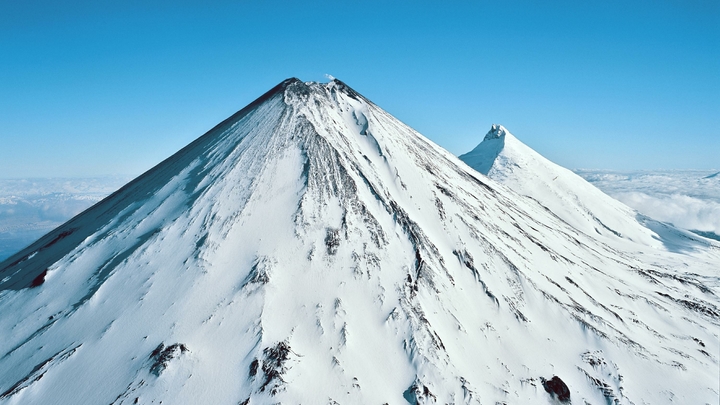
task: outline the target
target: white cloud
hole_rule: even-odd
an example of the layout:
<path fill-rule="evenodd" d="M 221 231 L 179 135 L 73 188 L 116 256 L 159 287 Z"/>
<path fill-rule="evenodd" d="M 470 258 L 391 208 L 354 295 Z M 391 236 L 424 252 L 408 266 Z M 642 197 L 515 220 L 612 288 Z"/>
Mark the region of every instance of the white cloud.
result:
<path fill-rule="evenodd" d="M 6 258 L 92 205 L 122 186 L 128 179 L 124 177 L 101 177 L 103 178 L 73 179 L 0 179 L 0 260 Z"/>
<path fill-rule="evenodd" d="M 603 191 L 643 214 L 658 220 L 671 223 L 682 228 L 720 234 L 720 176 L 711 176 L 718 171 L 701 171 L 693 170 L 625 172 L 578 170 L 577 173 Z"/>
<path fill-rule="evenodd" d="M 654 196 L 639 192 L 626 192 L 612 195 L 617 199 L 640 212 L 648 216 L 661 221 L 672 223 L 679 227 L 692 230 L 707 231 L 720 235 L 720 203 L 677 194 L 668 196 L 662 195 Z"/>

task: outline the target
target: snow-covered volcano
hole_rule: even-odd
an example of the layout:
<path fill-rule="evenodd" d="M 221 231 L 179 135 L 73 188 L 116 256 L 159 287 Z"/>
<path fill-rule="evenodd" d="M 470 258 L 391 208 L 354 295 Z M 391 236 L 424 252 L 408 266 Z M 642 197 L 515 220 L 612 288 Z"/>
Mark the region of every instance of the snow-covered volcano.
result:
<path fill-rule="evenodd" d="M 701 247 L 706 259 L 629 242 L 625 250 L 578 229 L 540 205 L 481 175 L 336 79 L 326 84 L 289 79 L 134 181 L 0 265 L 0 404 L 268 404 L 593 403 L 714 403 L 717 398 L 719 288 L 717 270 L 720 248 L 711 242 Z M 641 245 L 652 261 L 636 251 Z"/>
<path fill-rule="evenodd" d="M 501 125 L 493 125 L 483 140 L 476 148 L 459 158 L 478 171 L 511 188 L 518 193 L 536 200 L 575 228 L 588 234 L 595 234 L 606 237 L 620 237 L 659 247 L 659 242 L 652 231 L 638 221 L 637 214 L 630 208 L 605 194 L 571 171 L 553 163 L 539 154 L 523 143 Z"/>
<path fill-rule="evenodd" d="M 635 243 L 663 250 L 696 250 L 696 246 L 707 244 L 694 234 L 657 221 L 640 214 L 635 210 L 607 195 L 575 173 L 550 161 L 523 143 L 501 125 L 494 124 L 481 142 L 471 151 L 458 157 L 479 172 L 509 187 L 515 192 L 540 204 L 576 229 L 616 247 L 627 249 Z M 701 250 L 700 255 L 707 253 Z"/>

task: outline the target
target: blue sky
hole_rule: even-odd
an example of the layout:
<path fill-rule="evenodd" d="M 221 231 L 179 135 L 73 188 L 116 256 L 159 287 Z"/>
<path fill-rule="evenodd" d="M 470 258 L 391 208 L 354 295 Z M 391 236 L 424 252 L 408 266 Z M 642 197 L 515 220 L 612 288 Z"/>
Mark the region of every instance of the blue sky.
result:
<path fill-rule="evenodd" d="M 555 162 L 570 168 L 641 169 L 720 168 L 720 3 L 710 0 L 503 2 L 352 1 L 300 2 L 195 1 L 0 1 L 0 178 L 61 176 L 137 175 L 164 159 L 287 77 L 325 82 L 325 73 L 339 78 L 400 119 L 457 155 L 469 151 L 480 141 L 493 122 L 503 124 L 520 139 Z"/>

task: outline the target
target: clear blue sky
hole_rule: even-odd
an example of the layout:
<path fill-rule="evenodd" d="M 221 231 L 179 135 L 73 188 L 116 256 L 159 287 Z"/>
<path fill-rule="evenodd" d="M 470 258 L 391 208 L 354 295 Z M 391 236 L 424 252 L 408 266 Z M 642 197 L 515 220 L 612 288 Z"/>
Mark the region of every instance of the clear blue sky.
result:
<path fill-rule="evenodd" d="M 500 123 L 540 153 L 569 168 L 645 169 L 720 168 L 720 4 L 715 0 L 442 2 L 405 1 L 249 2 L 151 1 L 29 1 L 0 0 L 0 177 L 84 176 L 114 174 L 136 175 L 153 166 L 288 76 L 324 82 L 326 73 L 338 77 L 382 107 L 456 155 L 470 150 L 480 141 L 492 123 Z"/>

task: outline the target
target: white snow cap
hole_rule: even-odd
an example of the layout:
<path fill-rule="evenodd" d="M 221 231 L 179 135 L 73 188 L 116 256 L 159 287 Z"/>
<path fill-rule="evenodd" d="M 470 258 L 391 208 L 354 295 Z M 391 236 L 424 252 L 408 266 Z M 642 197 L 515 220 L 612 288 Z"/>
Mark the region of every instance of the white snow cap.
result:
<path fill-rule="evenodd" d="M 484 140 L 497 139 L 503 137 L 508 133 L 506 129 L 506 128 L 501 125 L 497 124 L 493 124 L 491 127 L 490 131 L 485 136 Z"/>

